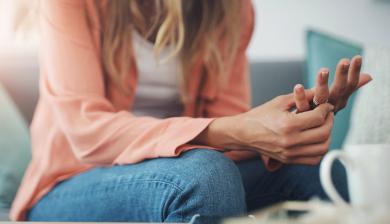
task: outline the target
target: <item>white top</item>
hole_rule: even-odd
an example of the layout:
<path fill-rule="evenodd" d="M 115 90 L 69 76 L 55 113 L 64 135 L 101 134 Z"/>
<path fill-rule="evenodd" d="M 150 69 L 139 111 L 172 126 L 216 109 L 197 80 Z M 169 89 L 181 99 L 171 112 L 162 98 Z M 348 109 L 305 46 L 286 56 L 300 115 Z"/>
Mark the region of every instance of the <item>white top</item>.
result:
<path fill-rule="evenodd" d="M 133 34 L 133 42 L 135 58 L 137 64 L 138 74 L 138 83 L 136 88 L 134 104 L 133 103 L 132 113 L 137 116 L 150 116 L 158 118 L 164 118 L 178 116 L 182 115 L 183 107 L 180 99 L 179 84 L 178 80 L 179 74 L 179 64 L 177 58 L 172 58 L 165 62 L 158 61 L 155 56 L 153 49 L 154 45 L 150 42 L 144 39 L 138 32 L 134 31 Z M 162 59 L 166 58 L 172 50 L 169 46 L 162 50 L 160 57 Z"/>

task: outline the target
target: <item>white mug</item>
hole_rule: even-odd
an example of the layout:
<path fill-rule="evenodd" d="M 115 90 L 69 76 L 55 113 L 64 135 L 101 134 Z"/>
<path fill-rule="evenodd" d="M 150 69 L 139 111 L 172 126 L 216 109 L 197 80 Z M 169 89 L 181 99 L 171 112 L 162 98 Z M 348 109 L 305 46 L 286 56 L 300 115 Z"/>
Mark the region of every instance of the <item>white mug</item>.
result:
<path fill-rule="evenodd" d="M 348 145 L 344 151 L 337 150 L 329 152 L 322 161 L 320 171 L 320 177 L 323 188 L 330 198 L 336 205 L 345 206 L 350 206 L 337 192 L 331 180 L 331 166 L 335 159 L 340 159 L 343 164 L 346 168 L 347 174 L 349 193 L 352 207 L 358 209 L 372 210 L 373 209 L 390 209 L 390 145 L 380 144 L 376 145 Z"/>

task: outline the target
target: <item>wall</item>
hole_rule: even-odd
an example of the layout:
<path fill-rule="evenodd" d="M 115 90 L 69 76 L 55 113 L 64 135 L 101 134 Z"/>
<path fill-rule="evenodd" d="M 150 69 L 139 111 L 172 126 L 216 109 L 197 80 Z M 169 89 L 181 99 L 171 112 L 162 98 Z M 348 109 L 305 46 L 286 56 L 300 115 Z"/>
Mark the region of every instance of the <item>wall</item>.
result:
<path fill-rule="evenodd" d="M 313 27 L 358 42 L 365 44 L 377 44 L 390 46 L 390 0 L 252 0 L 254 4 L 256 13 L 256 29 L 248 53 L 252 61 L 261 61 L 302 60 L 304 57 L 304 38 L 305 30 L 309 27 Z M 12 30 L 12 26 L 9 20 L 15 12 L 16 5 L 28 7 L 32 8 L 31 0 L 0 0 L 0 44 L 3 52 L 6 51 L 14 52 L 19 46 L 24 52 L 27 45 L 35 48 L 36 36 L 32 38 L 31 33 L 27 42 L 25 38 L 23 38 L 17 42 L 24 44 L 1 44 L 10 39 L 15 39 L 10 32 Z M 16 39 L 20 39 L 19 35 Z"/>
<path fill-rule="evenodd" d="M 256 21 L 256 30 L 249 49 L 249 56 L 252 61 L 295 60 L 302 60 L 304 57 L 304 31 L 309 27 L 313 27 L 365 44 L 377 44 L 390 46 L 390 0 L 274 0 L 253 0 L 257 16 Z"/>

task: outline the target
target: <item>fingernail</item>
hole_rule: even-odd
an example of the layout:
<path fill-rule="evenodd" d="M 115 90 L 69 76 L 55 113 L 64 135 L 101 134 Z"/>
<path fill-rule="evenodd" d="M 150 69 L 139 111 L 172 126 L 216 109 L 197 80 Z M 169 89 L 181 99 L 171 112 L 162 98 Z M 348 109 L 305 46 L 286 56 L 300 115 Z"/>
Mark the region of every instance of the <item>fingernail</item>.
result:
<path fill-rule="evenodd" d="M 304 88 L 302 84 L 297 84 L 294 88 L 297 92 L 301 92 Z"/>
<path fill-rule="evenodd" d="M 321 77 L 323 81 L 327 81 L 329 76 L 329 71 L 323 71 L 322 70 Z"/>
<path fill-rule="evenodd" d="M 303 85 L 302 84 L 298 84 L 294 87 L 297 88 L 303 88 Z"/>
<path fill-rule="evenodd" d="M 347 61 L 343 63 L 343 71 L 346 72 L 349 70 L 350 63 Z"/>
<path fill-rule="evenodd" d="M 360 66 L 362 63 L 362 58 L 359 54 L 357 57 L 356 55 L 355 63 Z"/>

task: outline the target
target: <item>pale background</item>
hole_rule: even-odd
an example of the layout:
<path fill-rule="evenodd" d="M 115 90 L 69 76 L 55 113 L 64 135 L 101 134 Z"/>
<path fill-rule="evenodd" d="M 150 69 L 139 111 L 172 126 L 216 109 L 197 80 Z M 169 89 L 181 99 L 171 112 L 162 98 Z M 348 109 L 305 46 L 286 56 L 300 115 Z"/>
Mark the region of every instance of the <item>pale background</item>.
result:
<path fill-rule="evenodd" d="M 309 27 L 313 27 L 332 34 L 365 44 L 372 45 L 370 44 L 390 46 L 390 1 L 386 0 L 253 0 L 257 16 L 256 21 L 256 30 L 249 49 L 249 55 L 252 61 L 296 60 L 300 60 L 304 58 L 304 31 Z"/>
<path fill-rule="evenodd" d="M 251 61 L 270 61 L 303 60 L 305 51 L 304 44 L 305 31 L 309 28 L 315 28 L 360 43 L 390 46 L 390 0 L 253 0 L 256 12 L 256 29 L 248 52 Z M 32 0 L 0 0 L 0 43 L 1 51 L 19 51 L 24 49 L 31 52 L 31 44 L 34 49 L 34 41 L 14 37 L 10 31 L 12 27 L 9 19 L 12 18 L 15 2 L 24 2 L 31 5 Z"/>

